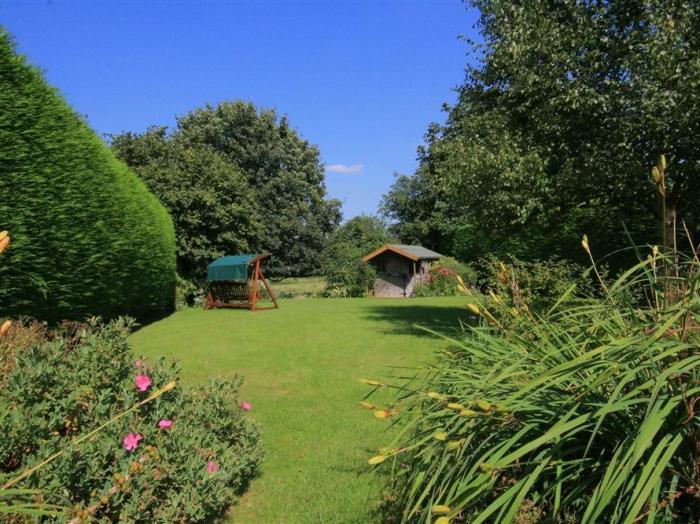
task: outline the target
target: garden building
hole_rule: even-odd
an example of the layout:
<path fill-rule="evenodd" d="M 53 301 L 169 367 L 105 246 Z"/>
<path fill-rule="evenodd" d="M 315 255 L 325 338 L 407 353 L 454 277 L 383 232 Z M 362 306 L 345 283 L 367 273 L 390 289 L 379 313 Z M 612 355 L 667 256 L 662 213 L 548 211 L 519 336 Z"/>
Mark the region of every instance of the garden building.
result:
<path fill-rule="evenodd" d="M 416 286 L 428 279 L 430 266 L 443 256 L 438 253 L 418 245 L 386 244 L 364 257 L 363 261 L 372 265 L 377 273 L 373 293 L 375 297 L 393 298 L 410 297 Z"/>

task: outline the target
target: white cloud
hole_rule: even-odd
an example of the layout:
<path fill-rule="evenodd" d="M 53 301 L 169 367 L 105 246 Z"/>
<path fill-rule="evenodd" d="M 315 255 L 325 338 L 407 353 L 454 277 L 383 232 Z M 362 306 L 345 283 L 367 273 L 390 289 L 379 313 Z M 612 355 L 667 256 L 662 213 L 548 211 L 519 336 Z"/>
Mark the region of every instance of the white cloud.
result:
<path fill-rule="evenodd" d="M 359 173 L 363 170 L 364 166 L 363 164 L 352 164 L 348 165 L 344 164 L 330 164 L 325 166 L 326 172 L 336 173 L 349 174 Z"/>

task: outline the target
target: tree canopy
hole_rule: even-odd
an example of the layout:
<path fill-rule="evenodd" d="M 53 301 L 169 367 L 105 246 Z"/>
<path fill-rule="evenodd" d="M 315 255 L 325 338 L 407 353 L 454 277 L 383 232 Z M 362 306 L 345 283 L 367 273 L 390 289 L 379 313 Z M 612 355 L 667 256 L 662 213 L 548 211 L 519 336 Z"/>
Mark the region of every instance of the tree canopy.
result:
<path fill-rule="evenodd" d="M 124 133 L 112 137 L 112 148 L 143 180 L 175 217 L 178 246 L 178 268 L 186 277 L 204 276 L 207 263 L 218 256 L 235 253 L 268 251 L 273 254 L 272 273 L 278 275 L 308 275 L 320 270 L 319 255 L 327 237 L 340 222 L 340 203 L 326 196 L 324 173 L 317 148 L 301 138 L 285 117 L 279 117 L 274 110 L 259 109 L 250 103 L 235 101 L 200 108 L 178 118 L 176 128 L 171 132 L 162 127 L 154 127 L 142 134 Z"/>
<path fill-rule="evenodd" d="M 542 258 L 552 255 L 576 259 L 581 234 L 586 232 L 601 252 L 609 252 L 627 243 L 623 223 L 635 238 L 649 240 L 659 213 L 648 171 L 662 152 L 669 158 L 672 181 L 669 197 L 672 207 L 691 223 L 698 225 L 700 150 L 696 137 L 700 120 L 700 8 L 696 3 L 659 0 L 644 2 L 576 2 L 476 0 L 469 3 L 479 9 L 482 44 L 471 43 L 476 65 L 468 67 L 456 104 L 448 108 L 446 123 L 429 127 L 425 145 L 419 151 L 420 166 L 414 175 L 400 176 L 384 199 L 383 211 L 397 223 L 396 230 L 407 241 L 417 241 L 467 260 L 489 253 L 512 254 L 524 258 Z"/>

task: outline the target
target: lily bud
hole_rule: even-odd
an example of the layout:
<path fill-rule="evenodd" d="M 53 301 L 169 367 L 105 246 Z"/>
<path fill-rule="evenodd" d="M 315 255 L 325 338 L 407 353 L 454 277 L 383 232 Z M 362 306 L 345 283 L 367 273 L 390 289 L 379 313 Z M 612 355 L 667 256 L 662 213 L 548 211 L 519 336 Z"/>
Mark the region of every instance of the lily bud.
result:
<path fill-rule="evenodd" d="M 491 405 L 488 401 L 480 399 L 476 401 L 477 406 L 481 409 L 485 411 L 489 411 L 490 410 L 492 406 Z"/>
<path fill-rule="evenodd" d="M 446 444 L 446 449 L 449 450 L 455 450 L 460 448 L 464 441 L 464 439 L 458 439 L 460 440 L 455 440 L 451 441 Z"/>
<path fill-rule="evenodd" d="M 372 465 L 376 465 L 381 463 L 385 461 L 387 457 L 383 455 L 378 455 L 373 457 L 368 460 L 368 464 Z"/>
<path fill-rule="evenodd" d="M 447 395 L 441 394 L 437 392 L 431 391 L 426 394 L 429 398 L 442 401 L 447 399 Z"/>

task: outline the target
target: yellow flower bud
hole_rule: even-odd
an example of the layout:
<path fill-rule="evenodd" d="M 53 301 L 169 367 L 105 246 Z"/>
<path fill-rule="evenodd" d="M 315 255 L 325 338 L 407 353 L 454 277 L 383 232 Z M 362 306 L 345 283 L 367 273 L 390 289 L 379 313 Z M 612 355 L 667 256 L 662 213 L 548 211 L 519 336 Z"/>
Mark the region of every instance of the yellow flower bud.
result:
<path fill-rule="evenodd" d="M 437 400 L 444 400 L 447 398 L 446 395 L 441 394 L 437 392 L 431 391 L 432 392 L 428 392 L 427 395 L 428 397 Z"/>
<path fill-rule="evenodd" d="M 460 440 L 455 440 L 451 441 L 446 444 L 446 449 L 449 450 L 455 450 L 459 448 L 463 444 L 464 440 L 465 439 L 458 439 Z"/>
<path fill-rule="evenodd" d="M 392 410 L 388 409 L 382 409 L 384 410 L 379 410 L 374 412 L 374 416 L 379 419 L 386 419 L 391 417 L 394 413 Z"/>
<path fill-rule="evenodd" d="M 368 464 L 372 465 L 376 465 L 381 463 L 385 461 L 387 457 L 384 455 L 378 455 L 373 457 L 368 460 Z"/>
<path fill-rule="evenodd" d="M 492 407 L 490 403 L 485 400 L 477 400 L 476 403 L 479 408 L 485 411 L 489 411 Z"/>
<path fill-rule="evenodd" d="M 382 387 L 385 385 L 380 382 L 375 380 L 370 380 L 362 378 L 357 380 L 359 383 L 364 384 L 371 385 L 377 387 Z"/>
<path fill-rule="evenodd" d="M 584 234 L 582 238 L 582 239 L 581 243 L 585 251 L 590 253 L 590 249 L 588 239 L 586 234 Z"/>

